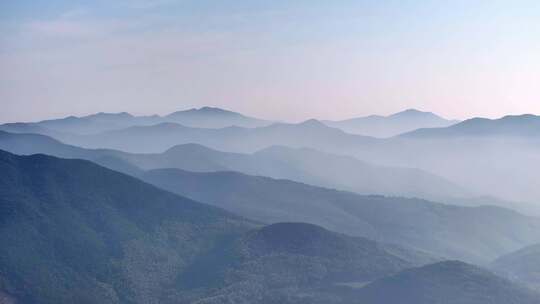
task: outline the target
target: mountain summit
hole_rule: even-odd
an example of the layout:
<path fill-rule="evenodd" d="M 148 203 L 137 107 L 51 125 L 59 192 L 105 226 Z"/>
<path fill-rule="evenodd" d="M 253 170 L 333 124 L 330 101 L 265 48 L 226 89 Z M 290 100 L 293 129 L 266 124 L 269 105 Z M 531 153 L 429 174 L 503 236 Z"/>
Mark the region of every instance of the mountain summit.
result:
<path fill-rule="evenodd" d="M 136 126 L 148 126 L 163 123 L 175 123 L 194 128 L 223 128 L 232 126 L 236 126 L 250 128 L 270 125 L 271 122 L 251 117 L 235 112 L 215 107 L 202 107 L 178 111 L 162 116 L 157 115 L 143 116 L 135 116 L 127 112 L 113 113 L 107 113 L 101 112 L 81 117 L 71 116 L 63 118 L 24 123 L 11 123 L 0 125 L 0 130 L 18 133 L 26 133 L 30 131 L 36 133 L 47 135 L 56 135 L 57 133 L 82 135 L 93 134 Z"/>
<path fill-rule="evenodd" d="M 215 107 L 209 107 L 204 107 L 174 112 L 163 117 L 162 119 L 166 121 L 178 123 L 189 127 L 208 128 L 223 128 L 232 126 L 245 127 L 249 127 L 249 128 L 269 125 L 271 122 L 251 117 L 235 112 Z"/>
<path fill-rule="evenodd" d="M 509 115 L 498 119 L 476 118 L 469 119 L 451 126 L 443 128 L 422 128 L 402 135 L 405 137 L 425 138 L 460 137 L 484 137 L 507 136 L 515 137 L 540 136 L 540 116 L 529 114 L 522 115 Z"/>
<path fill-rule="evenodd" d="M 405 117 L 410 118 L 420 118 L 425 119 L 430 117 L 437 120 L 443 120 L 445 119 L 431 112 L 422 111 L 412 108 L 408 109 L 395 113 L 391 115 L 387 116 L 387 118 L 401 118 Z"/>
<path fill-rule="evenodd" d="M 457 122 L 452 120 L 445 119 L 431 112 L 426 112 L 413 109 L 408 109 L 388 116 L 370 115 L 372 116 L 361 117 L 338 121 L 325 121 L 324 123 L 335 128 L 339 128 L 346 132 L 351 133 L 377 137 L 389 137 L 421 128 L 427 128 L 444 127 L 449 126 Z"/>

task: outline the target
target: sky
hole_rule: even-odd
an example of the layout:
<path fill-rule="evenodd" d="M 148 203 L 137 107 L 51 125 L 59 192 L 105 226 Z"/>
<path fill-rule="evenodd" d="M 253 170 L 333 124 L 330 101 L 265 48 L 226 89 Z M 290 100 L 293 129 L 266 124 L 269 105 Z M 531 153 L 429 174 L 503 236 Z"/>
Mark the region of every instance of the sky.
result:
<path fill-rule="evenodd" d="M 339 119 L 376 114 L 386 115 L 409 108 L 435 112 L 448 118 L 463 119 L 477 116 L 495 118 L 509 114 L 540 113 L 540 0 L 399 1 L 321 0 L 274 1 L 250 0 L 93 0 L 18 0 L 0 2 L 0 122 L 27 121 L 100 112 L 129 112 L 135 114 L 162 114 L 193 107 L 216 106 L 263 118 L 291 121 L 299 121 L 310 118 Z"/>

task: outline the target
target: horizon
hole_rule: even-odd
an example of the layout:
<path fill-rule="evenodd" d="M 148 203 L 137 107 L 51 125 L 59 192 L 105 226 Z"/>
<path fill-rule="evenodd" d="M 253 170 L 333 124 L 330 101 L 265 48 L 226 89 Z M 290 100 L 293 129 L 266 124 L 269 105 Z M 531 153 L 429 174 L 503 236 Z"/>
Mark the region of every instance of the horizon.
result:
<path fill-rule="evenodd" d="M 540 36 L 540 3 L 529 0 L 474 3 L 462 2 L 442 3 L 413 1 L 406 3 L 344 0 L 330 3 L 322 1 L 301 1 L 290 4 L 258 1 L 224 1 L 217 4 L 209 1 L 146 0 L 109 2 L 23 0 L 0 3 L 0 99 L 3 110 L 0 114 L 0 121 L 33 121 L 74 115 L 81 116 L 99 112 L 119 112 L 127 109 L 134 114 L 169 113 L 184 108 L 214 106 L 265 119 L 300 121 L 312 118 L 337 120 L 374 114 L 388 115 L 410 107 L 432 112 L 447 118 L 462 120 L 473 117 L 495 118 L 526 113 L 539 115 L 540 41 L 534 38 Z"/>
<path fill-rule="evenodd" d="M 199 110 L 206 108 L 218 109 L 243 115 L 247 117 L 271 121 L 274 123 L 289 123 L 296 124 L 312 120 L 324 122 L 325 121 L 343 121 L 358 118 L 365 118 L 375 116 L 386 118 L 391 116 L 409 111 L 414 111 L 429 114 L 433 114 L 445 120 L 452 121 L 461 122 L 475 118 L 481 118 L 495 120 L 510 116 L 518 116 L 529 115 L 540 116 L 532 113 L 509 114 L 498 117 L 486 117 L 476 116 L 460 119 L 449 117 L 430 111 L 422 110 L 424 109 L 409 108 L 386 114 L 371 114 L 346 117 L 335 119 L 329 119 L 318 117 L 309 117 L 304 119 L 291 121 L 275 119 L 270 117 L 261 117 L 233 110 L 229 108 L 212 106 L 202 106 L 198 107 L 194 107 L 176 110 L 176 111 L 161 113 L 135 113 L 130 111 L 108 112 L 95 112 L 84 114 L 70 114 L 63 116 L 51 117 L 40 119 L 24 121 L 0 121 L 0 124 L 21 123 L 30 123 L 69 118 L 70 117 L 83 118 L 89 116 L 101 114 L 127 114 L 135 117 L 154 116 L 158 116 L 163 117 L 176 112 L 182 112 L 195 110 Z"/>

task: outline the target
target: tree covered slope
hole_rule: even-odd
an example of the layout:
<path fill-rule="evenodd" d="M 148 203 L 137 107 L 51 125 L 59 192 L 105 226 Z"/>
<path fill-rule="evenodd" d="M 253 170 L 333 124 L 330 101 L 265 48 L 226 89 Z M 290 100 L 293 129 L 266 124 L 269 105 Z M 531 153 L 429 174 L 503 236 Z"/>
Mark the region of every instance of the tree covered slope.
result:
<path fill-rule="evenodd" d="M 456 261 L 447 261 L 406 270 L 396 275 L 381 279 L 368 285 L 361 290 L 356 303 L 375 304 L 391 303 L 410 304 L 531 304 L 540 302 L 540 296 L 533 292 L 499 277 L 487 271 L 472 265 Z"/>
<path fill-rule="evenodd" d="M 189 303 L 221 299 L 228 303 L 268 303 L 297 303 L 295 299 L 332 300 L 325 303 L 339 303 L 344 298 L 332 287 L 343 280 L 370 281 L 418 264 L 411 256 L 393 248 L 388 250 L 374 241 L 342 235 L 313 225 L 294 223 L 278 224 L 266 227 L 211 206 L 193 201 L 159 189 L 128 176 L 81 160 L 66 160 L 43 155 L 18 156 L 0 150 L 0 289 L 0 297 L 22 303 Z"/>

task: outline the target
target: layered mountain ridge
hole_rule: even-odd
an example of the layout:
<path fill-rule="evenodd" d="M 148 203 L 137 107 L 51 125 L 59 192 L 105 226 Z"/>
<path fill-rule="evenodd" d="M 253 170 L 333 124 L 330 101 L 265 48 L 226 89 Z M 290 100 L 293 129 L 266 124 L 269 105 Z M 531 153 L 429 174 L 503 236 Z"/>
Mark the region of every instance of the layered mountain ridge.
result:
<path fill-rule="evenodd" d="M 329 126 L 338 128 L 349 133 L 376 137 L 387 138 L 422 128 L 430 128 L 447 127 L 459 122 L 456 120 L 448 120 L 430 112 L 425 112 L 414 109 L 408 109 L 388 116 L 374 115 L 354 118 L 338 121 L 323 121 Z"/>
<path fill-rule="evenodd" d="M 44 155 L 20 156 L 0 151 L 0 240 L 0 289 L 5 297 L 20 303 L 180 303 L 221 298 L 230 301 L 248 302 L 257 297 L 259 303 L 273 303 L 280 298 L 333 298 L 332 303 L 340 303 L 344 298 L 331 288 L 335 282 L 346 280 L 373 280 L 419 264 L 395 255 L 372 241 L 338 234 L 313 225 L 294 223 L 277 224 L 265 227 L 222 210 L 169 193 L 125 175 L 98 166 L 87 161 L 60 159 Z M 296 303 L 289 299 L 283 303 Z"/>

